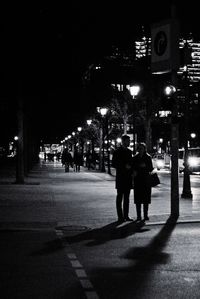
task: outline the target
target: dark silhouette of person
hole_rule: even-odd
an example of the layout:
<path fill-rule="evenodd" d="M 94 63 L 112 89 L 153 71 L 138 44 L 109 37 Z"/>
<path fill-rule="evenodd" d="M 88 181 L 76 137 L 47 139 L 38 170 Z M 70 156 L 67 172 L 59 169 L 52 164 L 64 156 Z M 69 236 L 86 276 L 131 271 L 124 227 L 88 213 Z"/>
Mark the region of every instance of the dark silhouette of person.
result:
<path fill-rule="evenodd" d="M 86 156 L 86 166 L 88 169 L 89 171 L 92 167 L 93 157 L 91 152 L 89 151 L 87 151 Z"/>
<path fill-rule="evenodd" d="M 63 151 L 61 159 L 62 165 L 66 166 L 65 167 L 65 172 L 69 172 L 69 168 L 70 166 L 73 167 L 73 159 L 71 154 L 68 149 L 69 148 L 65 148 Z"/>
<path fill-rule="evenodd" d="M 80 166 L 82 166 L 83 162 L 82 156 L 81 152 L 80 152 L 76 149 L 75 148 L 73 161 L 74 163 L 74 171 L 76 172 L 80 172 Z"/>
<path fill-rule="evenodd" d="M 118 222 L 129 221 L 133 220 L 129 218 L 129 200 L 130 192 L 132 188 L 132 151 L 128 148 L 130 144 L 130 137 L 127 135 L 123 135 L 122 138 L 122 144 L 119 148 L 114 151 L 112 161 L 112 166 L 117 169 L 116 170 L 116 174 L 115 187 L 117 189 L 116 204 L 117 214 L 118 218 Z"/>
<path fill-rule="evenodd" d="M 137 220 L 141 221 L 141 207 L 142 203 L 143 205 L 144 220 L 149 220 L 148 213 L 149 204 L 151 203 L 151 194 L 150 175 L 153 169 L 152 160 L 151 156 L 147 153 L 146 147 L 146 143 L 139 143 L 137 150 L 137 153 L 134 155 L 133 160 L 133 165 L 134 197 L 134 202 L 136 206 Z"/>

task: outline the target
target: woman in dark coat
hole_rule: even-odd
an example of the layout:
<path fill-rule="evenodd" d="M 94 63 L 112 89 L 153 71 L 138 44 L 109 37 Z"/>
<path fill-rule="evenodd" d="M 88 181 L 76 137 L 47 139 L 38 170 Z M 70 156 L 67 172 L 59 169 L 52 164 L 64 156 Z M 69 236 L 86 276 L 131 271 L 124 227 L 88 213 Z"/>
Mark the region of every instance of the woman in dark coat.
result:
<path fill-rule="evenodd" d="M 147 153 L 146 148 L 146 144 L 141 142 L 138 146 L 138 151 L 135 156 L 134 154 L 133 161 L 133 166 L 134 188 L 134 203 L 136 204 L 137 220 L 140 221 L 141 219 L 141 206 L 143 203 L 144 220 L 149 220 L 148 213 L 148 209 L 149 205 L 151 202 L 151 196 L 150 175 L 151 171 L 152 173 L 153 168 L 151 156 Z"/>

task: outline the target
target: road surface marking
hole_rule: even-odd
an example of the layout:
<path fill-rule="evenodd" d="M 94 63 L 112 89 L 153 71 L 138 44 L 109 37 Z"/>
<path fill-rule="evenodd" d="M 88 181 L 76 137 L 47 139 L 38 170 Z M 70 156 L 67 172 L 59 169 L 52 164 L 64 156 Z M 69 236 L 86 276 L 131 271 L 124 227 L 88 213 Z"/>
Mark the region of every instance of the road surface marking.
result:
<path fill-rule="evenodd" d="M 87 276 L 85 270 L 81 269 L 75 269 L 75 271 L 77 275 L 77 277 L 82 278 L 88 277 Z"/>
<path fill-rule="evenodd" d="M 73 253 L 69 253 L 67 254 L 69 259 L 77 259 L 76 255 Z"/>
<path fill-rule="evenodd" d="M 93 285 L 91 283 L 88 279 L 80 279 L 80 282 L 83 288 L 86 289 L 93 289 Z"/>
<path fill-rule="evenodd" d="M 82 268 L 82 266 L 78 260 L 71 260 L 72 267 L 75 268 Z"/>
<path fill-rule="evenodd" d="M 75 254 L 73 253 L 71 248 L 68 242 L 64 239 L 63 240 L 64 236 L 63 231 L 59 230 L 56 230 L 56 234 L 58 238 L 59 237 L 65 247 L 66 254 L 75 272 L 84 291 L 87 299 L 99 299 L 99 297 L 95 291 L 94 288 L 92 284 L 88 278 L 86 273 L 83 267 L 79 261 L 78 260 Z"/>
<path fill-rule="evenodd" d="M 96 292 L 93 291 L 89 292 L 91 291 L 87 291 L 85 292 L 87 299 L 99 299 L 99 298 Z"/>

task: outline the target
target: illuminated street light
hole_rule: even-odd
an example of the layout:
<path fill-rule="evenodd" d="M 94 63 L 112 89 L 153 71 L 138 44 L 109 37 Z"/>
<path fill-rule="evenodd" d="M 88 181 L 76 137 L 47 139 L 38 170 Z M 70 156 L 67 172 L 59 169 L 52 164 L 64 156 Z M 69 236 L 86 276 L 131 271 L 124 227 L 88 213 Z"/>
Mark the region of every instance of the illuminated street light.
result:
<path fill-rule="evenodd" d="M 104 116 L 107 114 L 108 110 L 107 108 L 100 108 L 100 113 L 103 117 Z"/>
<path fill-rule="evenodd" d="M 88 120 L 87 121 L 87 125 L 89 125 L 90 126 L 92 122 L 92 120 L 90 119 Z"/>
<path fill-rule="evenodd" d="M 120 137 L 116 139 L 117 143 L 121 143 L 122 141 L 122 139 Z"/>
<path fill-rule="evenodd" d="M 138 95 L 141 89 L 139 85 L 132 85 L 134 86 L 130 86 L 129 91 L 130 89 L 130 94 L 132 95 L 133 99 Z"/>
<path fill-rule="evenodd" d="M 166 86 L 164 91 L 167 96 L 169 96 L 176 92 L 176 88 L 172 85 L 168 85 L 170 86 Z"/>

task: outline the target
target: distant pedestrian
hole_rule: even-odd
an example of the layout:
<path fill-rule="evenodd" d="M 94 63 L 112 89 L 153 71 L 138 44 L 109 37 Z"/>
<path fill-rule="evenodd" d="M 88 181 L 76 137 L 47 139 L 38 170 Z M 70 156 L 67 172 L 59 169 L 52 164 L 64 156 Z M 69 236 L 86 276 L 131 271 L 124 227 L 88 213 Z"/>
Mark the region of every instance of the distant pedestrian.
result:
<path fill-rule="evenodd" d="M 73 161 L 74 163 L 74 171 L 76 172 L 80 172 L 80 166 L 82 166 L 83 162 L 82 156 L 81 152 L 80 152 L 76 149 L 75 148 Z"/>
<path fill-rule="evenodd" d="M 116 204 L 117 214 L 118 218 L 118 222 L 121 223 L 124 221 L 129 221 L 133 220 L 129 218 L 129 200 L 130 192 L 132 188 L 132 151 L 128 148 L 130 144 L 130 137 L 127 135 L 123 135 L 122 138 L 122 144 L 119 148 L 114 151 L 112 161 L 112 166 L 117 169 L 116 170 L 116 175 L 115 188 L 117 189 Z"/>
<path fill-rule="evenodd" d="M 96 164 L 98 156 L 96 152 L 94 151 L 93 150 L 92 157 L 92 169 L 96 170 L 94 169 L 96 169 Z"/>
<path fill-rule="evenodd" d="M 70 165 L 72 168 L 73 166 L 73 159 L 71 154 L 68 149 L 69 148 L 65 148 L 63 151 L 61 159 L 62 165 L 66 166 L 65 167 L 65 172 L 69 172 Z"/>
<path fill-rule="evenodd" d="M 145 220 L 149 220 L 148 213 L 149 204 L 151 203 L 151 195 L 150 174 L 153 169 L 152 161 L 151 157 L 147 152 L 145 143 L 140 143 L 138 146 L 137 153 L 134 155 L 133 160 L 133 166 L 134 188 L 134 202 L 136 206 L 137 220 L 140 221 L 142 220 L 141 215 L 141 205 L 143 204 L 144 221 Z"/>
<path fill-rule="evenodd" d="M 89 171 L 91 169 L 93 160 L 93 156 L 91 152 L 89 151 L 87 151 L 86 156 L 86 166 L 88 169 Z"/>

